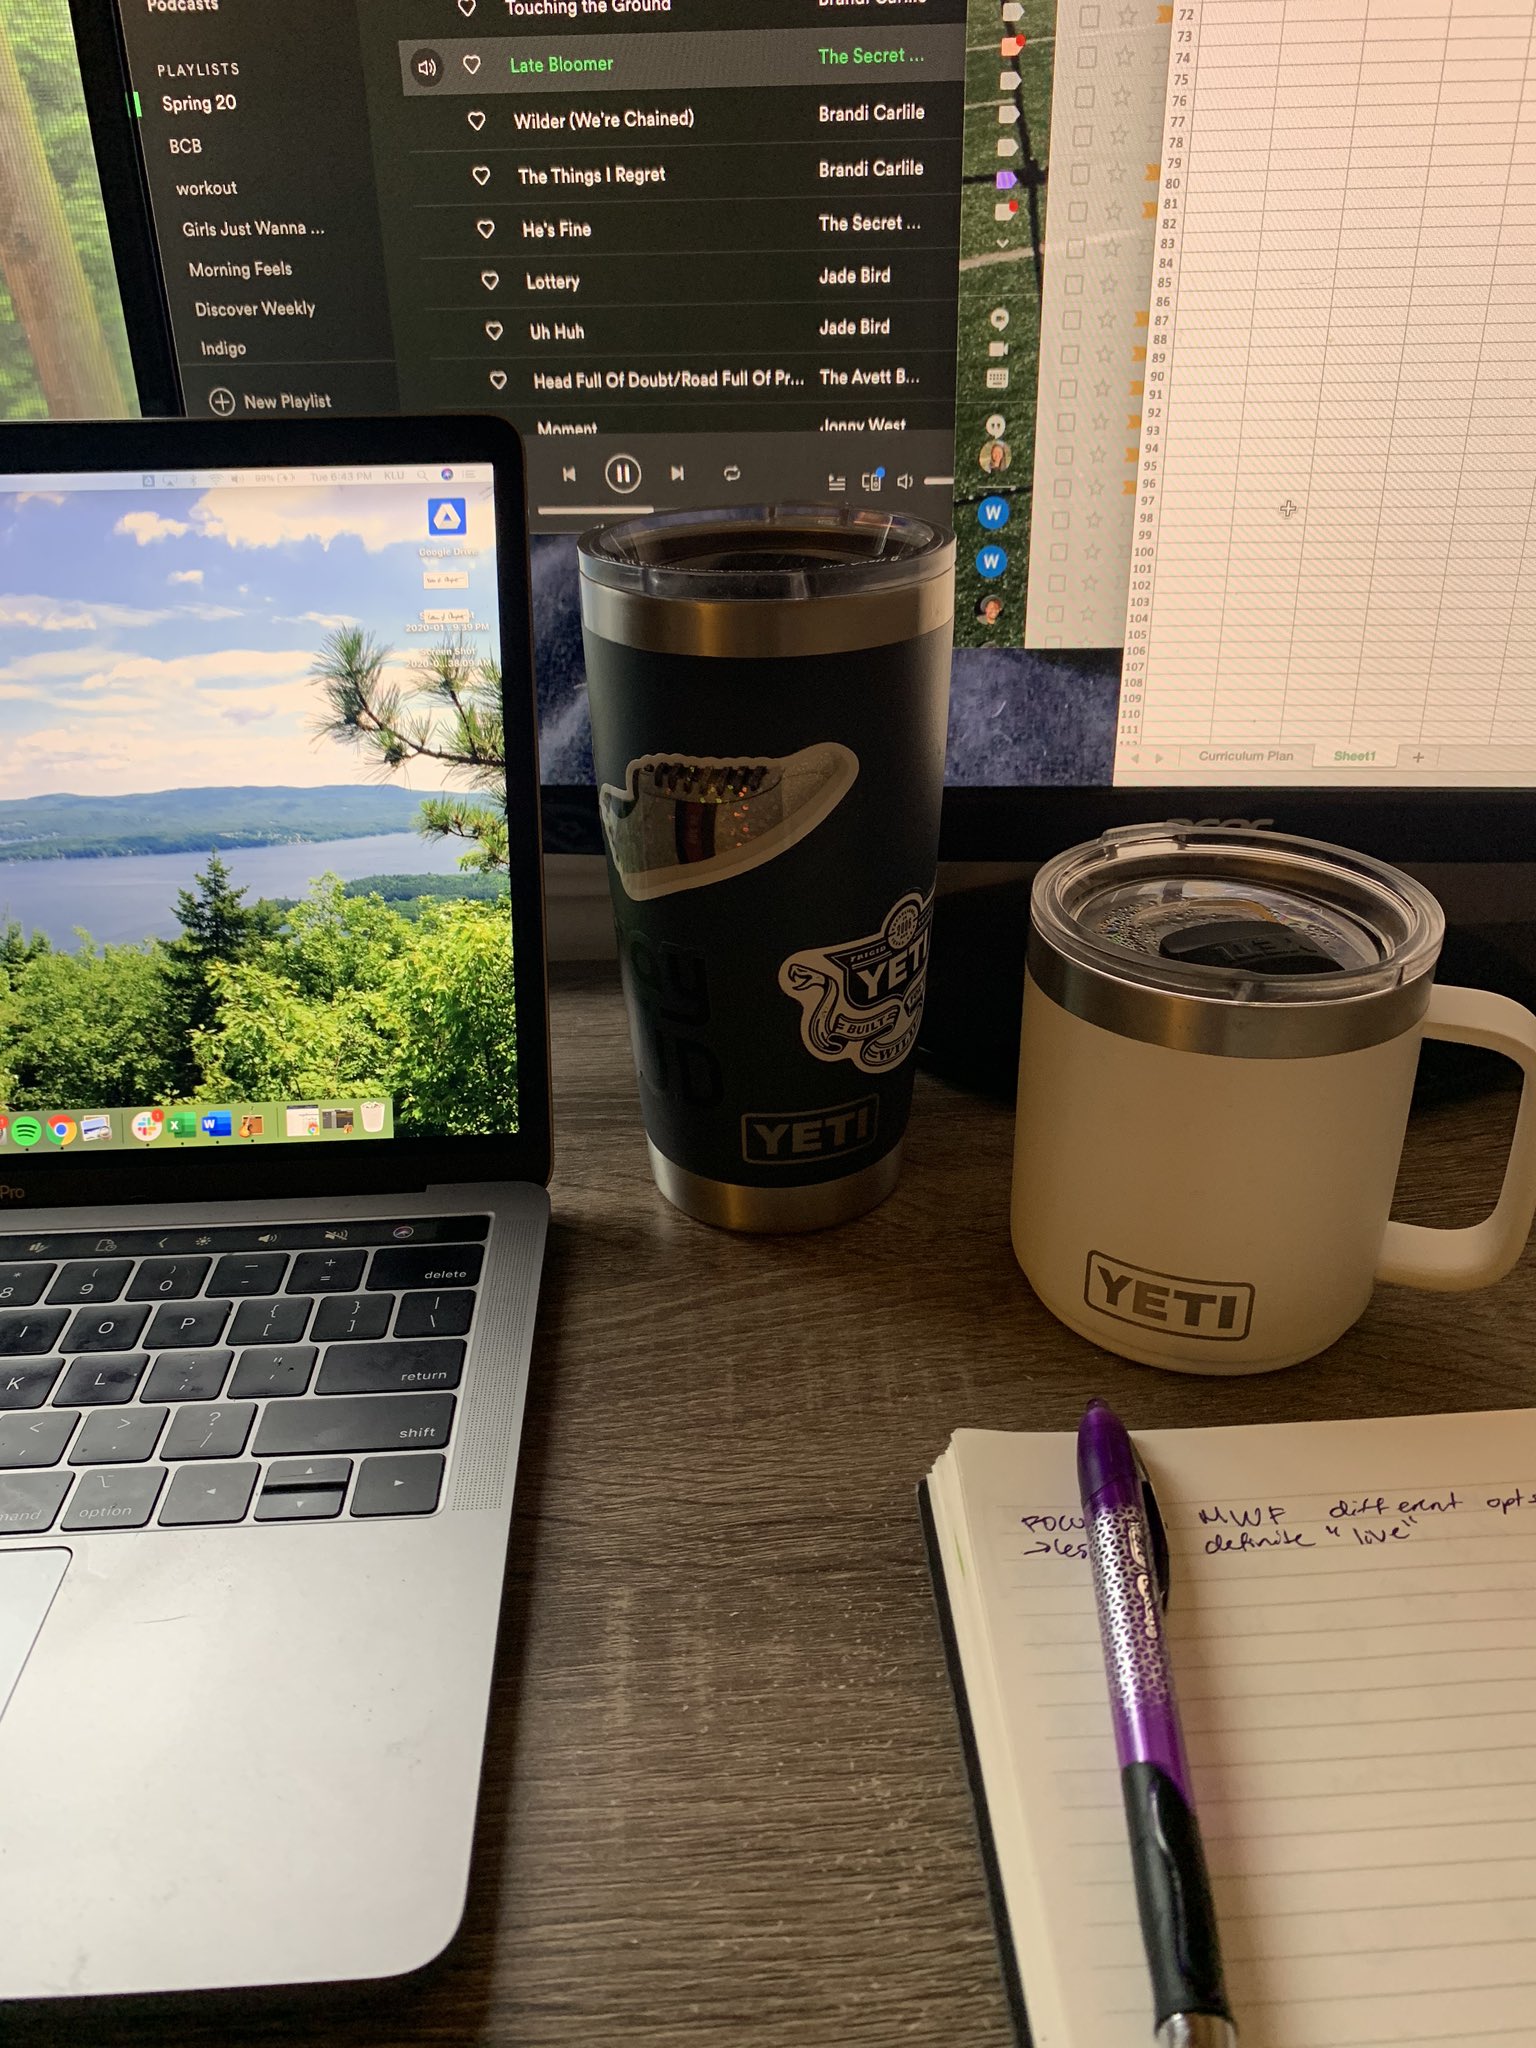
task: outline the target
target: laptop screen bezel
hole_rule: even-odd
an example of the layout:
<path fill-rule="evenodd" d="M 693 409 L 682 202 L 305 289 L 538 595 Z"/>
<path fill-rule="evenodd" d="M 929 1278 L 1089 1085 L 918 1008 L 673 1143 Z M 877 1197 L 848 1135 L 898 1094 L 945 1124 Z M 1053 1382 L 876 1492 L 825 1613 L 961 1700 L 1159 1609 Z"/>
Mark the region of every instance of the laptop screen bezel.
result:
<path fill-rule="evenodd" d="M 109 1153 L 93 1159 L 6 1147 L 0 1157 L 0 1218 L 34 1209 L 135 1202 L 309 1198 L 404 1191 L 447 1182 L 548 1181 L 551 1167 L 551 1126 L 537 735 L 522 448 L 514 428 L 493 416 L 444 414 L 416 418 L 370 417 L 214 422 L 176 420 L 74 423 L 0 423 L 0 475 L 234 468 L 491 464 L 494 480 L 509 835 L 509 875 L 518 1051 L 520 1129 L 498 1136 L 397 1136 L 383 1142 L 307 1146 L 303 1141 L 243 1147 Z"/>

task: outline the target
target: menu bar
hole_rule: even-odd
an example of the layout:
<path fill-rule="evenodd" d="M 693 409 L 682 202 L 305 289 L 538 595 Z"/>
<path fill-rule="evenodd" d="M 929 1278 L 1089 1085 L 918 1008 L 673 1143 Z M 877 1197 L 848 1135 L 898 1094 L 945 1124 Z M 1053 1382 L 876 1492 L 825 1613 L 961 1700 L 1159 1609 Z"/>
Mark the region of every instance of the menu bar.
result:
<path fill-rule="evenodd" d="M 492 484 L 495 472 L 490 464 L 472 463 L 446 467 L 429 465 L 328 468 L 256 468 L 144 471 L 32 472 L 9 474 L 0 479 L 7 487 L 31 491 L 207 490 L 273 486 L 311 488 L 342 486 L 376 487 L 387 484 L 432 485 L 447 479 L 464 484 Z"/>

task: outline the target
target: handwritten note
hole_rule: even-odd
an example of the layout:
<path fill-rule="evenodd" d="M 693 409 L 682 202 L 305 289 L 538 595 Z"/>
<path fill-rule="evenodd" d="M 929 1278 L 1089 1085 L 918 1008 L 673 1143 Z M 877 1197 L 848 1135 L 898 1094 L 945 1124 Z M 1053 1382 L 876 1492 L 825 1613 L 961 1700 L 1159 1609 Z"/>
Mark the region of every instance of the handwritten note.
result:
<path fill-rule="evenodd" d="M 1172 1562 L 1168 1631 L 1242 2048 L 1507 2048 L 1536 2041 L 1536 1414 L 1514 1413 L 1137 1434 L 1167 1523 Z M 1143 2048 L 1150 2037 L 1150 1993 L 1138 1929 L 1071 1438 L 960 1431 L 933 1475 L 932 1492 L 994 1839 L 1037 2048 Z"/>

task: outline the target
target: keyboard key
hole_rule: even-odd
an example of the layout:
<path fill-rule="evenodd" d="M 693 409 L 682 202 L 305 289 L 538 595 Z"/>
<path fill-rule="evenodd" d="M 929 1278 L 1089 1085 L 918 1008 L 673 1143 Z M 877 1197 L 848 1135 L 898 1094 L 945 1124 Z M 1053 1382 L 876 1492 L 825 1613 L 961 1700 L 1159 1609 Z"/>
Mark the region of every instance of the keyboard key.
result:
<path fill-rule="evenodd" d="M 253 1448 L 257 1456 L 380 1450 L 440 1449 L 447 1443 L 455 1406 L 454 1395 L 377 1396 L 277 1403 L 265 1408 Z"/>
<path fill-rule="evenodd" d="M 152 1455 L 169 1412 L 165 1407 L 145 1407 L 137 1404 L 118 1413 L 98 1412 L 89 1414 L 69 1454 L 69 1464 L 74 1466 L 142 1462 Z"/>
<path fill-rule="evenodd" d="M 251 1349 L 241 1352 L 229 1389 L 232 1400 L 298 1396 L 306 1393 L 317 1353 L 314 1345 L 293 1345 L 271 1348 Z"/>
<path fill-rule="evenodd" d="M 345 1483 L 303 1488 L 275 1488 L 269 1483 L 263 1490 L 256 1503 L 255 1518 L 258 1522 L 332 1519 L 339 1516 L 345 1496 Z"/>
<path fill-rule="evenodd" d="M 121 1306 L 116 1308 L 102 1309 L 87 1307 L 78 1310 L 66 1336 L 57 1348 L 70 1353 L 118 1352 L 128 1350 L 137 1344 L 149 1314 L 147 1306 Z M 158 1314 L 176 1313 L 163 1308 Z"/>
<path fill-rule="evenodd" d="M 206 1401 L 218 1399 L 234 1353 L 226 1346 L 167 1353 L 156 1359 L 140 1398 L 146 1401 Z"/>
<path fill-rule="evenodd" d="M 200 1302 L 189 1306 L 166 1304 L 157 1309 L 145 1341 L 150 1350 L 217 1345 L 233 1305 L 226 1300 Z"/>
<path fill-rule="evenodd" d="M 274 1294 L 281 1289 L 289 1260 L 284 1251 L 219 1258 L 208 1286 L 213 1293 L 238 1297 Z"/>
<path fill-rule="evenodd" d="M 313 1252 L 297 1256 L 288 1283 L 288 1292 L 319 1294 L 349 1293 L 357 1288 L 362 1276 L 367 1254 L 360 1249 L 336 1252 Z"/>
<path fill-rule="evenodd" d="M 481 1246 L 388 1247 L 375 1253 L 368 1280 L 369 1291 L 471 1286 L 479 1279 L 483 1258 Z"/>
<path fill-rule="evenodd" d="M 424 1456 L 396 1456 L 367 1458 L 361 1465 L 349 1513 L 354 1517 L 428 1514 L 436 1508 L 446 1459 L 440 1454 Z"/>
<path fill-rule="evenodd" d="M 56 1269 L 52 1263 L 0 1266 L 0 1307 L 14 1307 L 30 1305 L 38 1301 Z"/>
<path fill-rule="evenodd" d="M 66 1532 L 102 1527 L 137 1528 L 147 1524 L 167 1474 L 162 1466 L 142 1466 L 123 1470 L 95 1471 L 81 1475 L 61 1527 Z"/>
<path fill-rule="evenodd" d="M 462 1339 L 420 1339 L 412 1341 L 330 1345 L 326 1350 L 315 1390 L 321 1395 L 409 1392 L 458 1386 L 466 1347 Z"/>
<path fill-rule="evenodd" d="M 394 1303 L 390 1296 L 373 1294 L 336 1296 L 321 1301 L 312 1333 L 316 1341 L 377 1338 L 384 1335 Z"/>
<path fill-rule="evenodd" d="M 53 1351 L 69 1317 L 67 1309 L 0 1311 L 0 1358 L 46 1353 Z"/>
<path fill-rule="evenodd" d="M 256 1411 L 253 1404 L 223 1404 L 180 1409 L 174 1416 L 160 1454 L 168 1461 L 198 1458 L 236 1458 L 244 1451 Z"/>
<path fill-rule="evenodd" d="M 68 1366 L 55 1399 L 57 1405 L 96 1406 L 131 1401 L 150 1362 L 148 1354 L 142 1351 L 116 1354 L 96 1354 L 77 1359 Z"/>
<path fill-rule="evenodd" d="M 0 1367 L 0 1409 L 8 1410 L 39 1407 L 45 1402 L 63 1365 L 63 1358 L 56 1355 Z"/>
<path fill-rule="evenodd" d="M 33 1417 L 25 1415 L 0 1416 L 0 1470 L 57 1465 L 79 1418 L 79 1412 L 48 1409 Z"/>
<path fill-rule="evenodd" d="M 184 1466 L 176 1472 L 157 1521 L 163 1527 L 238 1523 L 246 1512 L 261 1468 L 255 1463 L 218 1466 Z"/>
<path fill-rule="evenodd" d="M 129 1300 L 170 1300 L 196 1297 L 200 1294 L 211 1264 L 209 1258 L 151 1258 L 142 1263 L 128 1294 Z"/>
<path fill-rule="evenodd" d="M 109 1302 L 117 1299 L 127 1281 L 133 1262 L 127 1258 L 99 1261 L 74 1261 L 64 1265 L 49 1294 L 49 1302 L 75 1304 L 94 1301 Z"/>
<path fill-rule="evenodd" d="M 393 1333 L 398 1337 L 462 1335 L 469 1329 L 475 1297 L 472 1291 L 408 1293 L 401 1301 Z"/>
<path fill-rule="evenodd" d="M 0 1473 L 0 1534 L 30 1533 L 50 1528 L 74 1478 L 68 1470 Z"/>
<path fill-rule="evenodd" d="M 344 1456 L 274 1461 L 267 1469 L 266 1487 L 288 1490 L 301 1490 L 325 1487 L 345 1487 L 352 1470 L 352 1461 Z"/>
<path fill-rule="evenodd" d="M 266 1300 L 248 1300 L 240 1302 L 228 1333 L 229 1341 L 235 1345 L 277 1345 L 295 1343 L 303 1337 L 313 1303 L 310 1297 L 288 1295 Z"/>

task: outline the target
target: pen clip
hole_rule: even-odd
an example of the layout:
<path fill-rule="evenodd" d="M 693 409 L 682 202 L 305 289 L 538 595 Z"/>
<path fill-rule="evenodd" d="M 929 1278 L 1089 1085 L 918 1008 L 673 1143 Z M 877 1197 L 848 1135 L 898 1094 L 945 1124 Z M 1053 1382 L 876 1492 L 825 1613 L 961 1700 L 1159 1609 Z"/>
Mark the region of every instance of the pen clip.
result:
<path fill-rule="evenodd" d="M 1143 1506 L 1151 1541 L 1153 1565 L 1157 1581 L 1160 1607 L 1166 1612 L 1170 1590 L 1170 1555 L 1165 1526 L 1151 1481 L 1140 1455 L 1133 1442 L 1132 1455 L 1140 1481 Z"/>

